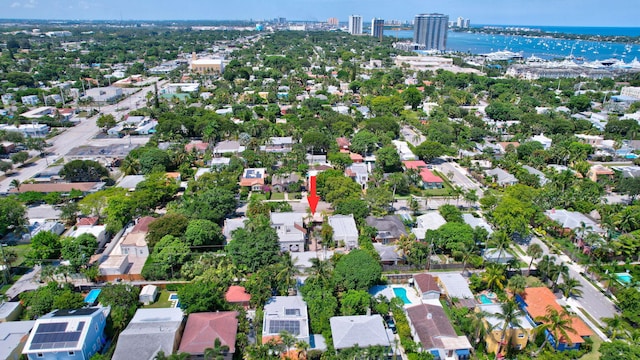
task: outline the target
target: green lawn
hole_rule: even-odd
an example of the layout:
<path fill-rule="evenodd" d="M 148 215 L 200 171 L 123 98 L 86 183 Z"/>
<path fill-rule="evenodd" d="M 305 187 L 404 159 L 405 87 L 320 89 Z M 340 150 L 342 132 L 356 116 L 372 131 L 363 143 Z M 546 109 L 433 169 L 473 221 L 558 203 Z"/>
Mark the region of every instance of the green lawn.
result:
<path fill-rule="evenodd" d="M 142 307 L 145 308 L 169 308 L 173 307 L 173 302 L 168 299 L 170 294 L 170 293 L 174 293 L 166 290 L 162 290 L 159 295 L 158 299 L 155 303 L 148 305 Z"/>
<path fill-rule="evenodd" d="M 31 246 L 30 244 L 19 244 L 21 245 L 8 246 L 4 248 L 6 249 L 4 250 L 9 249 L 15 252 L 17 256 L 16 260 L 12 263 L 12 266 L 18 266 L 22 265 L 25 260 L 25 256 L 28 251 L 30 250 Z"/>
<path fill-rule="evenodd" d="M 596 360 L 600 359 L 600 354 L 599 349 L 603 341 L 600 337 L 594 334 L 594 335 L 590 336 L 593 341 L 593 346 L 592 351 L 586 354 L 579 359 L 586 360 Z"/>
<path fill-rule="evenodd" d="M 285 199 L 284 194 L 285 193 L 273 192 L 271 195 L 271 199 L 269 200 L 279 200 L 281 201 Z"/>

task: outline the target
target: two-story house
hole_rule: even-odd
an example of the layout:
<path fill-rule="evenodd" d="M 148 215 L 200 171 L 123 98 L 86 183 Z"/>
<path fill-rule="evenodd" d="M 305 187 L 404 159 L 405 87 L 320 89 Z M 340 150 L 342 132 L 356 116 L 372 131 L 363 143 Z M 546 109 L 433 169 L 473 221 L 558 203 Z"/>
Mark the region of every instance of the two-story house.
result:
<path fill-rule="evenodd" d="M 304 228 L 303 217 L 302 213 L 289 212 L 277 213 L 273 212 L 270 216 L 271 220 L 271 224 L 277 233 L 281 251 L 297 252 L 301 252 L 305 250 L 305 246 L 307 230 Z"/>

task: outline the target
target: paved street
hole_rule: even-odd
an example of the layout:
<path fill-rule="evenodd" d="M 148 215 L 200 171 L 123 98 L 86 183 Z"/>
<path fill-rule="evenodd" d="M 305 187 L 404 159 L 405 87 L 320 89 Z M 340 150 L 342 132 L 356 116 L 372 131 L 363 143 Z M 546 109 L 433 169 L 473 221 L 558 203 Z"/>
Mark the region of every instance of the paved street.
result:
<path fill-rule="evenodd" d="M 442 175 L 447 177 L 453 184 L 459 186 L 466 191 L 475 189 L 479 197 L 482 197 L 483 190 L 480 184 L 474 179 L 471 176 L 467 171 L 455 162 L 448 162 L 440 160 L 439 162 L 435 162 L 434 169 L 441 173 Z"/>
<path fill-rule="evenodd" d="M 426 140 L 425 136 L 421 134 L 410 126 L 403 126 L 400 131 L 405 140 L 406 141 L 416 147 Z"/>
<path fill-rule="evenodd" d="M 65 155 L 73 148 L 87 144 L 94 144 L 96 141 L 92 138 L 101 130 L 95 125 L 98 115 L 84 120 L 75 126 L 67 129 L 64 132 L 47 141 L 53 145 L 45 150 L 51 154 L 45 158 L 40 159 L 23 168 L 17 169 L 17 173 L 7 178 L 0 182 L 0 193 L 7 192 L 10 184 L 12 180 L 16 179 L 21 182 L 30 178 L 42 171 L 52 163 Z M 140 90 L 140 91 L 116 104 L 101 107 L 101 114 L 112 114 L 118 122 L 125 114 L 133 110 L 146 105 L 146 101 L 145 97 L 147 92 L 155 90 L 153 84 Z M 159 89 L 163 83 L 158 83 Z"/>
<path fill-rule="evenodd" d="M 584 271 L 583 267 L 573 262 L 565 255 L 555 255 L 551 254 L 549 249 L 544 242 L 534 236 L 531 241 L 531 244 L 536 243 L 541 246 L 545 254 L 554 255 L 557 259 L 557 263 L 561 262 L 565 264 L 569 267 L 569 273 L 570 277 L 579 280 L 582 285 L 581 289 L 584 296 L 576 298 L 577 303 L 584 309 L 594 318 L 598 320 L 602 323 L 602 319 L 613 317 L 617 312 L 612 301 L 604 295 L 579 273 Z M 522 259 L 528 261 L 529 257 L 525 257 Z M 526 250 L 526 246 L 522 246 L 523 250 Z"/>

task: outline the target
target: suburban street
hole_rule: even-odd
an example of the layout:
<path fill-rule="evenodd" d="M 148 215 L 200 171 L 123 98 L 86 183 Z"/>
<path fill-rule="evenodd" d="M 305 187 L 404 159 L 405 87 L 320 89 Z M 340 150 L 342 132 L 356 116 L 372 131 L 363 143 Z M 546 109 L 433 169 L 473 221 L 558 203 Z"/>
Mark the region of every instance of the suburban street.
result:
<path fill-rule="evenodd" d="M 563 263 L 567 265 L 569 269 L 569 274 L 571 278 L 576 279 L 581 282 L 583 295 L 575 299 L 578 304 L 595 319 L 599 320 L 602 325 L 602 318 L 612 318 L 617 312 L 612 301 L 603 294 L 591 283 L 580 274 L 585 269 L 581 266 L 573 262 L 565 255 L 553 255 L 545 243 L 535 236 L 531 240 L 530 244 L 536 243 L 540 245 L 545 255 L 551 255 L 557 258 L 557 263 Z M 531 257 L 525 256 L 521 256 L 522 261 L 529 261 Z M 527 246 L 520 246 L 526 251 Z"/>
<path fill-rule="evenodd" d="M 448 162 L 441 160 L 438 162 L 434 162 L 434 169 L 441 173 L 444 177 L 445 176 L 450 179 L 453 184 L 459 186 L 466 191 L 472 190 L 476 190 L 478 197 L 482 197 L 483 190 L 480 184 L 475 180 L 471 176 L 467 171 L 455 162 Z"/>
<path fill-rule="evenodd" d="M 0 193 L 7 193 L 11 182 L 15 179 L 21 182 L 30 178 L 47 168 L 51 164 L 61 157 L 65 156 L 72 149 L 79 146 L 93 143 L 93 139 L 100 130 L 96 125 L 96 120 L 99 115 L 82 120 L 76 126 L 68 128 L 65 131 L 46 142 L 53 144 L 45 150 L 50 154 L 45 158 L 39 159 L 36 161 L 16 170 L 13 175 L 8 177 L 0 182 Z M 146 93 L 154 90 L 154 85 L 151 84 L 132 95 L 116 104 L 104 106 L 100 108 L 100 114 L 112 114 L 117 121 L 132 110 L 140 108 L 146 104 Z M 165 83 L 161 82 L 158 86 L 159 87 Z"/>

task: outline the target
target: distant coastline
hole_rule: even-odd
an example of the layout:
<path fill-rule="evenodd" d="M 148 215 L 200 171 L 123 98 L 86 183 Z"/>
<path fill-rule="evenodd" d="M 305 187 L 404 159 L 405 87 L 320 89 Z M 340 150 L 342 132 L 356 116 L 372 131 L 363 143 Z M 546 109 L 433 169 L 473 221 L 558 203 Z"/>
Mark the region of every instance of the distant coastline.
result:
<path fill-rule="evenodd" d="M 554 26 L 538 26 L 516 25 L 478 25 L 468 29 L 452 29 L 452 31 L 488 34 L 495 34 L 521 36 L 542 37 L 547 37 L 570 40 L 598 41 L 602 41 L 618 43 L 629 43 L 640 44 L 640 27 L 631 27 L 627 28 L 621 27 L 576 27 Z"/>

